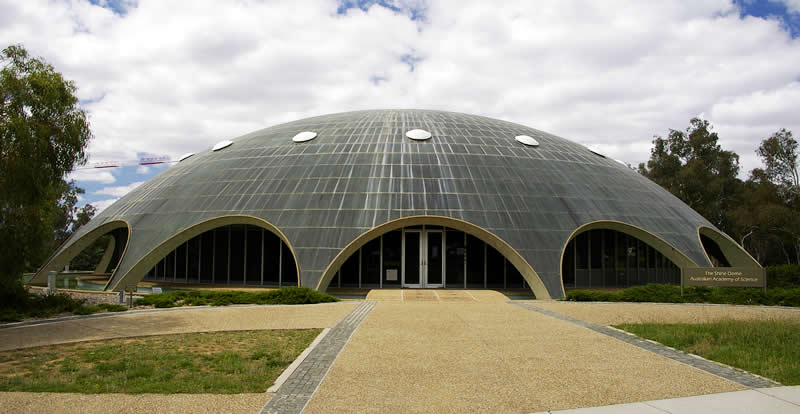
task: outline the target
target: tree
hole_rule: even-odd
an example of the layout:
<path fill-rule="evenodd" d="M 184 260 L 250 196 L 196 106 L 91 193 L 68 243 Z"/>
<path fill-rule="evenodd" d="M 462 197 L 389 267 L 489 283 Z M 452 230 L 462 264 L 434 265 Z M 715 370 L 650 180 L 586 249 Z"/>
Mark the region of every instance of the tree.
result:
<path fill-rule="evenodd" d="M 767 173 L 762 169 L 757 168 L 752 170 L 749 178 L 743 185 L 739 204 L 733 211 L 731 215 L 738 235 L 740 244 L 747 249 L 753 257 L 763 265 L 768 265 L 800 262 L 800 251 L 796 242 L 795 233 L 799 234 L 800 216 L 787 205 L 781 194 L 780 187 L 767 178 Z"/>
<path fill-rule="evenodd" d="M 798 171 L 798 143 L 793 137 L 791 132 L 783 128 L 764 140 L 756 151 L 766 167 L 765 172 L 768 179 L 775 184 L 781 186 L 782 191 L 784 191 L 787 198 L 800 196 L 800 175 Z"/>
<path fill-rule="evenodd" d="M 668 190 L 723 231 L 730 233 L 733 228 L 730 217 L 730 213 L 735 204 L 741 182 L 737 177 L 739 170 L 739 156 L 733 152 L 723 150 L 718 143 L 718 135 L 708 121 L 695 118 L 690 120 L 690 125 L 685 131 L 671 130 L 666 139 L 655 135 L 650 159 L 646 165 L 639 164 L 639 172 Z"/>
<path fill-rule="evenodd" d="M 754 169 L 746 184 L 742 205 L 736 215 L 738 226 L 748 229 L 747 234 L 752 238 L 747 247 L 754 248 L 760 262 L 770 264 L 800 262 L 800 196 L 800 179 L 798 175 L 798 143 L 793 139 L 791 131 L 782 129 L 762 141 L 756 152 L 764 164 L 766 169 Z"/>
<path fill-rule="evenodd" d="M 17 283 L 26 267 L 40 264 L 47 255 L 64 203 L 70 204 L 70 190 L 73 186 L 65 182 L 64 176 L 76 166 L 86 162 L 85 148 L 92 136 L 85 112 L 79 106 L 74 83 L 66 79 L 44 60 L 31 57 L 20 44 L 4 49 L 0 58 L 0 180 L 0 247 L 0 289 Z"/>

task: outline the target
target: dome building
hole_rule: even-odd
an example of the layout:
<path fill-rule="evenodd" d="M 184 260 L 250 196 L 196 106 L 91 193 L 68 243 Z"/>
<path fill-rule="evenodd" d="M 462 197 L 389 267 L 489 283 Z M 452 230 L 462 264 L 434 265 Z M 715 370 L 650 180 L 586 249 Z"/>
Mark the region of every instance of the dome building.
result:
<path fill-rule="evenodd" d="M 47 271 L 63 269 L 71 259 L 103 235 L 113 236 L 97 272 L 112 272 L 106 290 L 122 290 L 143 280 L 265 286 L 305 286 L 322 291 L 332 287 L 375 288 L 530 288 L 537 298 L 561 298 L 568 287 L 620 287 L 649 283 L 680 283 L 680 268 L 718 266 L 759 267 L 739 245 L 670 193 L 626 166 L 574 142 L 523 125 L 474 115 L 428 110 L 370 110 L 313 117 L 267 128 L 232 140 L 223 141 L 206 151 L 181 157 L 180 162 L 131 191 L 78 230 L 41 268 L 31 282 L 45 282 Z"/>

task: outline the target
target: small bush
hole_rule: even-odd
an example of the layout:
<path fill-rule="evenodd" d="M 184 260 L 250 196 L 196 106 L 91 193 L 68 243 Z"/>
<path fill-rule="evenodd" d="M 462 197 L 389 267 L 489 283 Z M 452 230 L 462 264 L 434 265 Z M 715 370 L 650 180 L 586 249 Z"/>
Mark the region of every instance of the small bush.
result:
<path fill-rule="evenodd" d="M 24 317 L 25 316 L 15 311 L 10 309 L 2 309 L 0 312 L 0 322 L 15 322 L 23 320 Z"/>
<path fill-rule="evenodd" d="M 765 292 L 760 288 L 707 287 L 699 286 L 684 287 L 684 296 L 680 296 L 680 286 L 669 285 L 647 284 L 649 285 L 631 287 L 618 292 L 587 290 L 572 290 L 567 293 L 565 300 L 572 301 L 635 302 L 680 303 L 707 303 L 753 305 L 771 305 L 800 307 L 800 288 L 784 289 L 770 289 Z"/>
<path fill-rule="evenodd" d="M 112 304 L 104 303 L 98 305 L 100 308 L 109 312 L 121 312 L 126 311 L 128 310 L 127 306 L 116 304 Z"/>
<path fill-rule="evenodd" d="M 307 304 L 339 301 L 335 297 L 304 287 L 285 287 L 279 289 L 263 292 L 229 291 L 178 291 L 149 295 L 136 301 L 134 305 L 141 306 L 151 305 L 158 308 L 163 308 L 187 305 L 199 306 L 203 305 L 220 306 L 225 306 L 233 304 Z"/>
<path fill-rule="evenodd" d="M 99 306 L 93 305 L 89 306 L 82 306 L 72 311 L 76 315 L 87 315 L 92 314 L 98 312 L 102 310 Z"/>

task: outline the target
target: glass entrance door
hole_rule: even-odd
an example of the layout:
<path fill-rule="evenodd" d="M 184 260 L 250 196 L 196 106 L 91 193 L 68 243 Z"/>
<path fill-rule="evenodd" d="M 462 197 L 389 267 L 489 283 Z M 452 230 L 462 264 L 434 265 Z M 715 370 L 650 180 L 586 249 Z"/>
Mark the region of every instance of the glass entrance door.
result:
<path fill-rule="evenodd" d="M 444 266 L 442 241 L 443 243 L 442 231 L 425 231 L 424 236 L 426 247 L 426 251 L 424 252 L 425 264 L 423 267 L 425 272 L 424 287 L 433 288 L 439 288 L 443 286 L 443 270 Z"/>
<path fill-rule="evenodd" d="M 421 280 L 422 257 L 421 253 L 422 247 L 422 231 L 404 231 L 403 248 L 403 260 L 402 264 L 403 274 L 403 287 L 412 287 L 417 288 L 422 287 Z"/>
<path fill-rule="evenodd" d="M 443 286 L 444 265 L 443 234 L 441 230 L 405 230 L 403 242 L 403 287 L 414 288 L 438 288 Z"/>

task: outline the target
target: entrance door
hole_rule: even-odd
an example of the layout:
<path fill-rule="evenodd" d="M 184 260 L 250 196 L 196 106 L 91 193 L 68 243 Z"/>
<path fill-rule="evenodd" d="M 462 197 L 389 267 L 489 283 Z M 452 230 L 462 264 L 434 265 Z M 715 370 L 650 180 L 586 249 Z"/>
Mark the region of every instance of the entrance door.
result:
<path fill-rule="evenodd" d="M 443 287 L 444 262 L 443 239 L 443 232 L 439 230 L 405 230 L 404 235 L 403 274 L 403 287 L 414 288 L 438 288 Z"/>
<path fill-rule="evenodd" d="M 444 263 L 443 256 L 443 240 L 442 231 L 439 230 L 435 231 L 425 231 L 424 236 L 426 248 L 424 254 L 424 263 L 423 267 L 425 275 L 424 282 L 424 287 L 431 288 L 441 288 L 443 285 L 443 268 Z"/>

